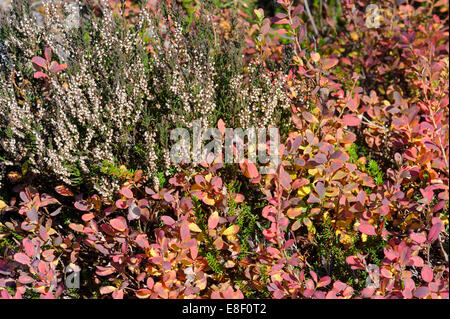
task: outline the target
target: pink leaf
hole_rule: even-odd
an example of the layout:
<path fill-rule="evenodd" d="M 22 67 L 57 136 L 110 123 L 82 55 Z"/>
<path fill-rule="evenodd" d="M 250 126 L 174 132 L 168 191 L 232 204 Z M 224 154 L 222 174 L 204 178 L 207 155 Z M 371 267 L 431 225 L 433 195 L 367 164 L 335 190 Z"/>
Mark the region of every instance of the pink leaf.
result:
<path fill-rule="evenodd" d="M 75 231 L 79 232 L 83 232 L 84 230 L 84 226 L 81 224 L 74 223 L 70 223 L 69 225 L 69 229 L 70 228 Z"/>
<path fill-rule="evenodd" d="M 199 251 L 197 244 L 196 245 L 189 248 L 190 250 L 192 259 L 196 259 L 198 255 L 198 249 Z"/>
<path fill-rule="evenodd" d="M 258 177 L 259 175 L 258 169 L 256 168 L 255 164 L 248 160 L 249 159 L 243 159 L 245 160 L 240 163 L 240 167 L 244 174 L 247 178 L 253 178 L 251 179 Z"/>
<path fill-rule="evenodd" d="M 314 281 L 315 282 L 317 283 L 318 279 L 317 275 L 314 271 L 310 271 L 310 274 Z M 313 289 L 315 288 L 310 288 Z"/>
<path fill-rule="evenodd" d="M 359 224 L 358 230 L 363 233 L 367 235 L 377 235 L 376 231 L 374 227 L 375 226 L 373 226 L 369 224 L 361 224 L 360 226 Z"/>
<path fill-rule="evenodd" d="M 22 253 L 16 253 L 14 256 L 14 260 L 22 264 L 26 265 L 30 264 L 30 259 L 26 254 Z"/>
<path fill-rule="evenodd" d="M 218 128 L 220 132 L 222 135 L 223 136 L 224 136 L 226 131 L 226 127 L 224 121 L 221 119 L 219 119 L 218 124 Z"/>
<path fill-rule="evenodd" d="M 316 189 L 317 194 L 319 195 L 320 199 L 323 199 L 325 195 L 325 191 L 326 191 L 323 183 L 322 182 L 318 182 L 315 187 Z"/>
<path fill-rule="evenodd" d="M 32 242 L 29 238 L 24 238 L 22 241 L 23 246 L 27 255 L 31 257 L 34 256 L 35 250 L 35 248 Z"/>
<path fill-rule="evenodd" d="M 420 244 L 424 243 L 427 239 L 424 234 L 419 233 L 415 233 L 413 232 L 410 234 L 410 238 L 416 242 Z"/>
<path fill-rule="evenodd" d="M 428 295 L 430 292 L 429 288 L 422 286 L 424 287 L 420 287 L 415 290 L 414 295 L 417 298 L 422 298 L 428 296 Z"/>
<path fill-rule="evenodd" d="M 186 241 L 190 239 L 190 232 L 189 227 L 187 223 L 183 223 L 183 224 L 180 229 L 180 233 L 181 239 L 182 241 Z"/>
<path fill-rule="evenodd" d="M 169 216 L 163 215 L 165 216 L 161 216 L 161 219 L 165 225 L 171 226 L 175 224 L 177 222 L 174 219 Z"/>
<path fill-rule="evenodd" d="M 431 243 L 435 241 L 438 238 L 441 231 L 443 227 L 443 225 L 439 218 L 436 221 L 433 217 L 434 222 L 428 234 L 428 242 Z"/>
<path fill-rule="evenodd" d="M 362 190 L 361 190 L 356 197 L 356 200 L 363 205 L 365 204 L 366 195 L 364 191 Z"/>
<path fill-rule="evenodd" d="M 50 62 L 51 58 L 51 49 L 50 47 L 46 47 L 44 51 L 44 55 L 47 61 Z"/>
<path fill-rule="evenodd" d="M 212 213 L 208 219 L 208 228 L 211 229 L 215 229 L 217 226 L 219 222 L 220 218 L 217 211 L 216 210 L 213 214 Z"/>
<path fill-rule="evenodd" d="M 125 218 L 121 216 L 111 220 L 110 223 L 113 228 L 121 232 L 126 230 L 127 228 L 127 223 Z"/>
<path fill-rule="evenodd" d="M 346 114 L 345 116 L 344 114 L 343 121 L 344 125 L 349 126 L 358 126 L 360 123 L 360 119 L 355 116 L 350 114 Z"/>
<path fill-rule="evenodd" d="M 50 77 L 46 74 L 42 72 L 39 71 L 34 73 L 34 78 L 48 78 Z"/>
<path fill-rule="evenodd" d="M 128 208 L 129 204 L 128 205 L 128 200 L 124 200 L 120 199 L 121 200 L 117 200 L 115 204 L 117 208 L 124 209 Z"/>
<path fill-rule="evenodd" d="M 319 281 L 317 285 L 317 287 L 323 287 L 329 285 L 331 282 L 331 278 L 328 276 L 324 276 L 326 277 L 322 277 Z"/>
<path fill-rule="evenodd" d="M 76 208 L 81 211 L 89 211 L 90 209 L 88 205 L 87 201 L 83 200 L 79 200 L 74 203 L 75 208 Z"/>
<path fill-rule="evenodd" d="M 120 194 L 124 196 L 129 199 L 133 198 L 133 194 L 131 190 L 126 187 L 122 187 L 120 191 Z"/>
<path fill-rule="evenodd" d="M 36 57 L 33 57 L 31 61 L 35 64 L 45 69 L 47 68 L 47 61 L 43 58 L 38 56 L 34 56 Z"/>
<path fill-rule="evenodd" d="M 55 64 L 52 63 L 51 67 L 50 65 L 50 71 L 54 73 L 56 73 L 63 70 L 67 68 L 67 65 L 65 64 L 59 64 L 55 62 Z"/>
<path fill-rule="evenodd" d="M 136 243 L 143 249 L 148 249 L 150 247 L 149 244 L 148 239 L 146 234 L 139 234 L 136 238 Z"/>
<path fill-rule="evenodd" d="M 116 289 L 115 287 L 111 286 L 105 286 L 100 288 L 100 293 L 103 294 L 109 294 L 115 291 Z"/>
<path fill-rule="evenodd" d="M 429 267 L 425 265 L 422 269 L 421 272 L 422 279 L 427 282 L 431 282 L 433 279 L 433 270 Z"/>
<path fill-rule="evenodd" d="M 49 238 L 47 230 L 44 226 L 41 225 L 39 230 L 39 234 L 40 238 L 46 242 Z"/>
<path fill-rule="evenodd" d="M 332 68 L 338 64 L 339 60 L 335 58 L 331 58 L 327 59 L 323 59 L 322 61 L 322 65 L 323 69 L 327 70 Z"/>

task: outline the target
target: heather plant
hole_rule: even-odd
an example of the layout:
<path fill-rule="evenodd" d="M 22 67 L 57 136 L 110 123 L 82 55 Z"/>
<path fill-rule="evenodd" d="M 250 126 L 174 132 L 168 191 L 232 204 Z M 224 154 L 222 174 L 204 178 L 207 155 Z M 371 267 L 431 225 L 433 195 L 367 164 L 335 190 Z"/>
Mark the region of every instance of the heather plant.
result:
<path fill-rule="evenodd" d="M 99 9 L 87 3 L 78 28 L 67 28 L 56 4 L 50 1 L 44 2 L 45 15 L 39 24 L 34 18 L 34 12 L 26 1 L 15 2 L 10 12 L 2 17 L 1 31 L 2 45 L 1 103 L 2 107 L 1 132 L 2 167 L 27 163 L 31 171 L 71 185 L 88 184 L 105 197 L 119 188 L 117 181 L 105 174 L 101 164 L 105 160 L 134 169 L 143 168 L 151 174 L 156 174 L 162 165 L 164 173 L 172 167 L 168 157 L 170 129 L 181 126 L 188 128 L 192 120 L 199 119 L 203 125 L 214 124 L 221 116 L 229 125 L 276 124 L 281 112 L 289 107 L 283 73 L 269 73 L 256 59 L 247 70 L 242 55 L 241 40 L 226 41 L 218 37 L 210 14 L 199 9 L 188 24 L 185 12 L 173 5 L 153 3 L 139 9 L 137 23 L 133 24 L 117 13 L 118 7 L 111 9 L 104 2 Z"/>

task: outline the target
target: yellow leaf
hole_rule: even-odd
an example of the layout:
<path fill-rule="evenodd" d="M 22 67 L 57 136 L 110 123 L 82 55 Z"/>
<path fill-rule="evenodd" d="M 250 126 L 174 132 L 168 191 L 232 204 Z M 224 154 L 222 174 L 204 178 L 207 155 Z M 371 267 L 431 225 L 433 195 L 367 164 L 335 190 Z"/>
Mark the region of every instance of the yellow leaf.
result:
<path fill-rule="evenodd" d="M 13 183 L 15 183 L 21 179 L 22 179 L 23 175 L 20 173 L 16 171 L 13 171 L 8 173 L 8 179 Z"/>
<path fill-rule="evenodd" d="M 158 256 L 157 255 L 156 251 L 152 248 L 150 248 L 149 252 L 152 257 Z"/>
<path fill-rule="evenodd" d="M 317 63 L 320 59 L 320 54 L 316 52 L 312 52 L 310 55 L 312 60 Z"/>
<path fill-rule="evenodd" d="M 357 33 L 354 31 L 352 32 L 350 32 L 350 37 L 353 39 L 351 40 L 358 41 L 359 37 Z"/>
<path fill-rule="evenodd" d="M 312 169 L 308 169 L 308 173 L 313 176 L 316 176 L 318 174 L 319 170 L 316 168 Z"/>
<path fill-rule="evenodd" d="M 28 167 L 29 167 L 27 162 L 23 163 L 21 167 L 22 173 L 22 175 L 26 175 L 28 171 Z"/>
<path fill-rule="evenodd" d="M 310 186 L 306 185 L 298 189 L 298 193 L 299 197 L 303 197 L 307 196 L 310 192 L 311 190 Z"/>
<path fill-rule="evenodd" d="M 231 236 L 237 234 L 239 230 L 239 226 L 237 225 L 233 225 L 229 227 L 223 232 L 223 235 L 227 236 Z"/>
<path fill-rule="evenodd" d="M 212 197 L 211 199 L 208 195 L 205 195 L 202 200 L 203 200 L 204 203 L 211 206 L 215 204 L 215 201 Z"/>
<path fill-rule="evenodd" d="M 367 235 L 363 233 L 362 235 L 361 233 L 361 236 L 362 242 L 366 242 L 367 240 Z"/>
<path fill-rule="evenodd" d="M 4 202 L 4 201 L 0 200 L 0 210 L 1 210 L 5 208 L 9 206 Z"/>
<path fill-rule="evenodd" d="M 275 274 L 270 277 L 272 277 L 272 281 L 276 281 L 280 282 L 283 281 L 283 280 L 280 274 L 279 273 L 275 273 Z"/>
<path fill-rule="evenodd" d="M 190 223 L 188 226 L 191 231 L 196 232 L 202 232 L 198 225 L 194 223 Z"/>
<path fill-rule="evenodd" d="M 293 208 L 289 208 L 286 215 L 290 218 L 292 219 L 301 214 L 303 209 L 300 207 L 291 207 Z"/>
<path fill-rule="evenodd" d="M 339 193 L 339 191 L 337 187 L 327 187 L 325 194 L 328 197 L 334 197 L 338 195 Z"/>

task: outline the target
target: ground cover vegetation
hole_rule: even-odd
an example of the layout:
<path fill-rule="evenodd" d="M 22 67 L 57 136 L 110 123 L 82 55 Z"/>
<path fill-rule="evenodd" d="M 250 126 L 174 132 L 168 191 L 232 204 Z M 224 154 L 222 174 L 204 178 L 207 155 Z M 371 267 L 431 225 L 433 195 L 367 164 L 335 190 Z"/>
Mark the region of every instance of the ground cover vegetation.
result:
<path fill-rule="evenodd" d="M 448 2 L 443 0 L 397 1 L 333 0 L 224 1 L 202 0 L 126 1 L 40 1 L 16 0 L 0 8 L 0 298 L 366 298 L 449 299 L 448 236 L 449 180 L 449 57 Z M 170 160 L 171 130 L 182 127 L 192 129 L 194 120 L 225 135 L 224 128 L 276 127 L 280 132 L 280 163 L 263 175 L 264 164 L 249 160 L 247 148 L 244 160 L 234 164 L 209 156 L 207 161 L 174 164 Z M 78 273 L 79 287 L 70 287 L 68 276 Z M 68 9 L 75 2 L 79 10 L 76 14 Z"/>

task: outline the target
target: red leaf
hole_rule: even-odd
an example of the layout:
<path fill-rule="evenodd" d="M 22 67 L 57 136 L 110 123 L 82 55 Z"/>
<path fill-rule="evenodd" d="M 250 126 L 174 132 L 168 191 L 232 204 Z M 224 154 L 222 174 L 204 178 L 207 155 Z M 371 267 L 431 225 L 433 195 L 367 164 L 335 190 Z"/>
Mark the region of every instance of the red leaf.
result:
<path fill-rule="evenodd" d="M 58 185 L 60 186 L 56 186 L 55 189 L 57 193 L 63 196 L 69 197 L 70 196 L 74 196 L 73 192 L 67 187 L 63 185 Z"/>
<path fill-rule="evenodd" d="M 215 229 L 217 226 L 219 222 L 220 218 L 217 211 L 214 211 L 210 216 L 208 219 L 208 228 L 211 229 Z"/>
<path fill-rule="evenodd" d="M 97 266 L 96 274 L 100 276 L 106 276 L 115 273 L 116 271 L 114 267 L 109 267 Z"/>
<path fill-rule="evenodd" d="M 67 65 L 65 64 L 57 64 L 56 61 L 54 65 L 52 61 L 52 63 L 50 67 L 50 71 L 54 73 L 56 73 L 63 70 L 67 68 Z"/>
<path fill-rule="evenodd" d="M 434 222 L 428 234 L 428 242 L 431 243 L 435 241 L 439 236 L 440 232 L 442 231 L 443 225 L 443 224 L 438 217 L 438 220 L 437 220 L 433 218 Z"/>
<path fill-rule="evenodd" d="M 145 299 L 150 297 L 152 292 L 150 290 L 143 288 L 144 289 L 140 289 L 136 291 L 136 296 L 141 299 Z"/>
<path fill-rule="evenodd" d="M 429 267 L 425 265 L 422 269 L 421 271 L 421 275 L 424 281 L 429 282 L 431 282 L 433 279 L 433 270 Z"/>
<path fill-rule="evenodd" d="M 83 200 L 79 200 L 74 203 L 75 208 L 76 208 L 81 211 L 89 211 L 89 209 L 90 209 L 88 204 L 87 201 Z"/>
<path fill-rule="evenodd" d="M 198 255 L 198 249 L 199 251 L 197 244 L 196 245 L 189 248 L 190 250 L 191 255 L 192 259 L 196 259 Z"/>
<path fill-rule="evenodd" d="M 81 218 L 82 218 L 83 221 L 87 222 L 93 219 L 96 216 L 92 213 L 86 213 L 88 214 L 83 214 Z"/>
<path fill-rule="evenodd" d="M 360 123 L 360 119 L 355 116 L 350 114 L 345 114 L 343 120 L 344 125 L 349 126 L 358 126 Z"/>
<path fill-rule="evenodd" d="M 100 293 L 103 294 L 109 294 L 115 291 L 116 289 L 115 287 L 111 286 L 105 286 L 100 288 Z"/>
<path fill-rule="evenodd" d="M 23 246 L 27 255 L 31 257 L 34 256 L 35 250 L 35 248 L 32 242 L 29 238 L 24 238 L 22 241 Z"/>
<path fill-rule="evenodd" d="M 84 230 L 84 226 L 82 224 L 70 223 L 69 225 L 69 229 L 70 228 L 75 231 L 79 232 L 83 232 Z"/>
<path fill-rule="evenodd" d="M 44 51 L 44 55 L 47 61 L 49 62 L 51 59 L 51 49 L 50 47 L 46 47 Z"/>
<path fill-rule="evenodd" d="M 41 225 L 39 230 L 39 234 L 40 238 L 46 242 L 49 238 L 47 230 L 44 226 Z"/>
<path fill-rule="evenodd" d="M 143 171 L 142 170 L 138 170 L 138 172 L 137 170 L 134 176 L 134 179 L 133 179 L 136 184 L 140 179 L 141 179 L 143 175 Z"/>
<path fill-rule="evenodd" d="M 148 249 L 150 247 L 149 244 L 148 239 L 146 234 L 139 234 L 136 238 L 136 242 L 140 247 L 144 249 Z"/>
<path fill-rule="evenodd" d="M 190 239 L 191 235 L 190 236 L 190 231 L 187 223 L 183 223 L 183 224 L 180 229 L 180 233 L 181 239 L 182 241 L 186 241 Z"/>
<path fill-rule="evenodd" d="M 29 265 L 30 263 L 30 259 L 26 254 L 22 253 L 16 253 L 14 256 L 14 260 L 22 264 Z"/>
<path fill-rule="evenodd" d="M 321 199 L 323 199 L 325 195 L 325 188 L 323 183 L 322 182 L 318 182 L 315 187 L 316 191 L 320 198 Z"/>
<path fill-rule="evenodd" d="M 38 56 L 34 56 L 36 57 L 33 57 L 31 61 L 35 64 L 45 69 L 47 68 L 47 61 L 43 58 Z"/>
<path fill-rule="evenodd" d="M 34 73 L 34 78 L 40 78 L 45 77 L 43 78 L 48 78 L 50 77 L 46 74 L 42 72 L 39 71 Z"/>
<path fill-rule="evenodd" d="M 362 190 L 361 190 L 356 197 L 356 200 L 363 205 L 365 204 L 366 195 L 364 191 Z"/>
<path fill-rule="evenodd" d="M 327 59 L 323 59 L 322 62 L 322 68 L 326 70 L 330 69 L 337 65 L 339 61 L 338 59 L 334 58 L 331 58 Z"/>
<path fill-rule="evenodd" d="M 317 285 L 317 287 L 322 287 L 326 286 L 331 283 L 331 278 L 328 276 L 324 276 L 326 277 L 322 277 L 319 281 Z"/>
<path fill-rule="evenodd" d="M 121 232 L 126 230 L 127 228 L 127 223 L 125 218 L 121 216 L 111 220 L 110 223 L 113 228 Z"/>
<path fill-rule="evenodd" d="M 234 194 L 234 200 L 236 203 L 240 203 L 243 202 L 245 197 L 243 196 L 245 195 L 239 194 Z"/>
<path fill-rule="evenodd" d="M 428 296 L 428 295 L 430 292 L 429 288 L 427 287 L 420 287 L 415 290 L 414 295 L 417 298 L 422 298 Z"/>
<path fill-rule="evenodd" d="M 375 226 L 373 226 L 369 224 L 361 224 L 360 226 L 359 224 L 358 230 L 363 233 L 367 235 L 377 235 L 376 231 L 374 227 Z"/>
<path fill-rule="evenodd" d="M 165 216 L 161 216 L 161 219 L 165 225 L 171 226 L 177 222 L 172 218 L 169 216 L 163 215 Z"/>
<path fill-rule="evenodd" d="M 119 199 L 121 200 L 117 200 L 116 203 L 115 202 L 117 208 L 124 209 L 128 208 L 129 204 L 128 206 L 128 202 L 129 201 L 125 200 Z"/>
<path fill-rule="evenodd" d="M 416 233 L 412 232 L 410 235 L 410 238 L 416 242 L 420 244 L 425 243 L 427 239 L 424 235 L 420 233 Z"/>
<path fill-rule="evenodd" d="M 259 175 L 258 169 L 256 168 L 255 164 L 248 160 L 249 159 L 243 159 L 245 160 L 240 163 L 240 167 L 242 171 L 247 178 L 257 178 Z"/>
<path fill-rule="evenodd" d="M 122 187 L 120 191 L 120 194 L 124 196 L 129 199 L 133 198 L 133 194 L 131 190 L 126 187 Z"/>

